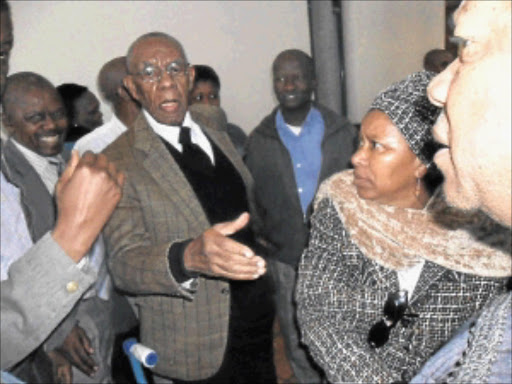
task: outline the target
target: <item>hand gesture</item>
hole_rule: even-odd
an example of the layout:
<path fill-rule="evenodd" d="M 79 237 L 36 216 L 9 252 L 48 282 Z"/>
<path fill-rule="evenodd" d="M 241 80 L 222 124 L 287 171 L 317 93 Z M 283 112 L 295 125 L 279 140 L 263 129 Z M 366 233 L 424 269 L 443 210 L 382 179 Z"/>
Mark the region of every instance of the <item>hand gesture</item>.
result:
<path fill-rule="evenodd" d="M 97 364 L 92 357 L 94 353 L 94 350 L 91 345 L 91 342 L 84 329 L 77 324 L 73 328 L 68 335 L 61 346 L 56 349 L 61 354 L 74 366 L 79 369 L 84 373 L 90 376 L 94 375 L 98 368 Z"/>
<path fill-rule="evenodd" d="M 184 259 L 185 266 L 188 270 L 198 272 L 203 274 L 221 277 L 236 280 L 253 280 L 258 278 L 266 272 L 266 264 L 263 258 L 255 255 L 252 249 L 228 237 L 245 227 L 248 224 L 250 217 L 248 213 L 244 213 L 233 221 L 216 224 L 191 242 L 185 250 Z"/>
<path fill-rule="evenodd" d="M 124 174 L 117 171 L 115 165 L 107 159 L 106 155 L 87 152 L 80 159 L 77 151 L 73 151 L 70 162 L 56 185 L 56 197 L 58 212 L 57 222 L 52 235 L 56 241 L 74 261 L 78 262 L 87 252 L 100 232 L 118 203 L 121 197 L 124 180 Z"/>

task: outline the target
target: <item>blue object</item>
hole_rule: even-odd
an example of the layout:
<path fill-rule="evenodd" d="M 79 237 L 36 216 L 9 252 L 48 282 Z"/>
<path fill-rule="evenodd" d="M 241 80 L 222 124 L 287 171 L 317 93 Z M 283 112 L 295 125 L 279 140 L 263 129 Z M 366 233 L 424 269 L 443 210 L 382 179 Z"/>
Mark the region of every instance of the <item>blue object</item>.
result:
<path fill-rule="evenodd" d="M 26 383 L 22 381 L 13 375 L 5 371 L 1 371 L 1 383 L 6 384 L 24 384 Z"/>
<path fill-rule="evenodd" d="M 299 135 L 295 135 L 288 127 L 284 119 L 280 110 L 276 114 L 275 120 L 276 128 L 282 143 L 287 149 L 291 159 L 297 188 L 297 194 L 299 198 L 304 216 L 306 216 L 308 207 L 312 201 L 316 192 L 322 163 L 322 144 L 325 128 L 325 123 L 319 110 L 315 108 L 311 108 L 302 126 L 302 129 Z"/>
<path fill-rule="evenodd" d="M 148 367 L 152 367 L 155 366 L 158 360 L 157 353 L 138 343 L 135 338 L 127 338 L 123 343 L 123 349 L 125 353 L 129 358 L 133 373 L 134 373 L 135 379 L 138 384 L 147 384 L 147 381 L 141 363 Z M 137 348 L 138 347 L 143 349 L 147 352 L 143 354 L 142 358 L 143 360 L 141 362 L 140 358 L 133 353 L 133 347 Z"/>

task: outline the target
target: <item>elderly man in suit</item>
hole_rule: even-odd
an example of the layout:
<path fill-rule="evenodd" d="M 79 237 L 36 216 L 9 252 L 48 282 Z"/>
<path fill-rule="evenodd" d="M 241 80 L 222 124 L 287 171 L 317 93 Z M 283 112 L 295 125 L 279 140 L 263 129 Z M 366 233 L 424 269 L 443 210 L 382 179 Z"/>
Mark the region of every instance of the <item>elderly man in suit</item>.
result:
<path fill-rule="evenodd" d="M 211 383 L 274 382 L 275 376 L 272 361 L 271 329 L 274 312 L 267 285 L 265 260 L 256 253 L 257 216 L 247 214 L 252 209 L 251 177 L 226 133 L 226 117 L 218 107 L 196 106 L 189 109 L 187 99 L 195 70 L 189 66 L 183 47 L 176 39 L 163 33 L 153 32 L 140 37 L 131 45 L 127 54 L 128 75 L 124 82 L 131 94 L 142 105 L 142 112 L 129 129 L 103 152 L 128 174 L 120 204 L 105 229 L 110 268 L 116 285 L 133 296 L 139 311 L 142 342 L 158 352 L 159 362 L 154 370 L 156 382 L 192 382 Z"/>

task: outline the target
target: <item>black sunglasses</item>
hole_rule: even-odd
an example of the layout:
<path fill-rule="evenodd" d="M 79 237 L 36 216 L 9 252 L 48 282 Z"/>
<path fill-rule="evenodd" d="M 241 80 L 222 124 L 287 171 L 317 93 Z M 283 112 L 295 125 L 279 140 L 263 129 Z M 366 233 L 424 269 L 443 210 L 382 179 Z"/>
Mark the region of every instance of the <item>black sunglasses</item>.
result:
<path fill-rule="evenodd" d="M 383 313 L 384 315 L 381 320 L 374 324 L 371 328 L 368 335 L 368 342 L 371 348 L 379 348 L 388 342 L 390 333 L 399 321 L 403 321 L 405 327 L 410 323 L 410 319 L 419 316 L 417 314 L 409 313 L 405 314 L 408 308 L 408 293 L 405 289 L 394 293 L 389 293 L 385 303 Z"/>

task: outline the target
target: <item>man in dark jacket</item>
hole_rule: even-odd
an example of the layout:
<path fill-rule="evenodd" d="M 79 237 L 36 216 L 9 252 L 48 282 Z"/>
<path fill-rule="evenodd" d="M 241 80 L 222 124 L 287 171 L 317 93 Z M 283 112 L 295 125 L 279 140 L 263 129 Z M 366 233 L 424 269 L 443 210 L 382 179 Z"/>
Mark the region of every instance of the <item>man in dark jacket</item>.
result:
<path fill-rule="evenodd" d="M 321 373 L 313 364 L 303 346 L 299 344 L 299 331 L 296 324 L 293 297 L 297 266 L 308 237 L 308 223 L 312 203 L 319 184 L 331 175 L 349 167 L 351 156 L 355 149 L 356 130 L 348 121 L 327 108 L 313 103 L 312 96 L 316 83 L 312 58 L 300 50 L 291 49 L 281 52 L 273 62 L 274 90 L 279 104 L 270 115 L 264 118 L 251 134 L 247 143 L 246 162 L 255 180 L 255 196 L 259 213 L 264 221 L 264 230 L 267 240 L 276 247 L 268 266 L 274 282 L 277 313 L 284 338 L 286 351 L 296 378 L 303 383 L 316 383 L 321 381 Z"/>

